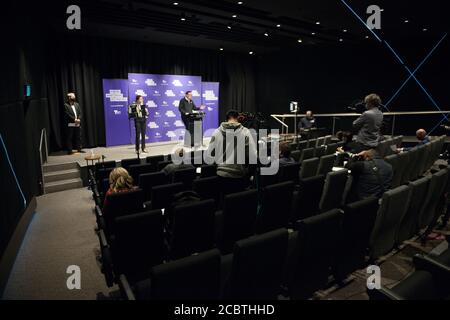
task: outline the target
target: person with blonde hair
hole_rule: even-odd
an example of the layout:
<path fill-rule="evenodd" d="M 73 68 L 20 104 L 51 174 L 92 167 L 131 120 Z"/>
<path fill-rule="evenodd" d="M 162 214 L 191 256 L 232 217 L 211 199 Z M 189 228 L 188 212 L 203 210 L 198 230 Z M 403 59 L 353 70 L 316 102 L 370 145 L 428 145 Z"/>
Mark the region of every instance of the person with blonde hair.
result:
<path fill-rule="evenodd" d="M 122 167 L 118 167 L 111 172 L 109 176 L 109 182 L 110 186 L 108 190 L 105 195 L 103 210 L 104 214 L 107 210 L 108 204 L 108 197 L 112 194 L 120 192 L 126 192 L 131 191 L 135 188 L 133 185 L 133 179 L 130 175 L 127 170 Z"/>

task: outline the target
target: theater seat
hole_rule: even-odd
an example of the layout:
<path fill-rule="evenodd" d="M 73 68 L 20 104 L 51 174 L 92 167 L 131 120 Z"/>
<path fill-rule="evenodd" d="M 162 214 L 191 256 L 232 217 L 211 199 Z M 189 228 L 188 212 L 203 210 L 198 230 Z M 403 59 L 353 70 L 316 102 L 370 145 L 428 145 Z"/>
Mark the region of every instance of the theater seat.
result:
<path fill-rule="evenodd" d="M 215 229 L 214 231 L 215 217 L 214 211 L 215 209 L 214 200 L 210 199 L 209 200 L 195 201 L 189 203 L 176 206 L 171 210 L 171 215 L 172 222 L 169 234 L 170 257 L 174 259 L 211 249 L 214 245 L 214 241 Z"/>
<path fill-rule="evenodd" d="M 220 197 L 220 189 L 218 186 L 220 180 L 219 180 L 218 176 L 213 176 L 211 177 L 201 178 L 193 180 L 192 187 L 193 191 L 197 193 L 202 199 L 214 199 L 216 207 L 219 203 Z"/>
<path fill-rule="evenodd" d="M 371 260 L 375 260 L 381 256 L 386 254 L 393 249 L 396 242 L 397 235 L 396 233 L 400 225 L 402 219 L 409 205 L 410 199 L 410 186 L 401 186 L 385 192 L 381 200 L 381 204 L 377 214 L 377 217 L 370 241 L 370 256 Z"/>
<path fill-rule="evenodd" d="M 291 157 L 296 161 L 294 162 L 299 162 L 303 151 L 297 150 L 291 152 Z"/>
<path fill-rule="evenodd" d="M 146 279 L 150 276 L 150 268 L 163 262 L 165 255 L 165 251 L 163 229 L 163 218 L 161 210 L 154 210 L 152 211 L 139 213 L 122 217 L 118 217 L 115 221 L 115 237 L 111 244 L 111 256 L 116 275 L 125 274 L 130 284 Z"/>
<path fill-rule="evenodd" d="M 348 170 L 340 170 L 333 172 L 329 172 L 326 177 L 323 191 L 319 206 L 320 211 L 323 212 L 336 208 L 340 208 L 343 201 L 343 196 L 348 176 Z"/>
<path fill-rule="evenodd" d="M 157 168 L 157 164 L 162 161 L 165 161 L 166 157 L 165 155 L 157 155 L 153 156 L 150 156 L 146 157 L 146 163 L 153 164 L 155 168 Z"/>
<path fill-rule="evenodd" d="M 143 211 L 144 194 L 142 190 L 137 189 L 127 192 L 120 192 L 114 193 L 108 196 L 108 206 L 107 211 L 103 212 L 103 216 L 105 220 L 106 234 L 108 237 L 114 233 L 114 222 L 117 217 L 133 214 L 138 212 Z"/>
<path fill-rule="evenodd" d="M 202 165 L 201 168 L 201 172 L 200 177 L 203 178 L 216 176 L 217 166 L 213 164 L 209 165 Z"/>
<path fill-rule="evenodd" d="M 139 186 L 144 192 L 145 201 L 150 201 L 151 199 L 152 188 L 155 186 L 163 185 L 168 183 L 168 178 L 165 173 L 161 172 L 153 172 L 155 173 L 151 173 L 141 174 L 139 177 Z"/>
<path fill-rule="evenodd" d="M 396 242 L 399 246 L 401 244 L 406 240 L 410 239 L 418 232 L 418 227 L 419 215 L 425 199 L 427 195 L 427 192 L 431 178 L 432 177 L 428 176 L 412 182 L 408 185 L 411 189 L 411 193 L 410 202 L 406 212 L 402 219 L 398 229 Z"/>
<path fill-rule="evenodd" d="M 316 158 L 312 158 L 302 161 L 299 176 L 300 174 L 300 179 L 305 179 L 316 175 L 318 169 L 319 163 L 319 158 L 314 157 Z"/>
<path fill-rule="evenodd" d="M 129 173 L 132 177 L 135 183 L 139 183 L 139 175 L 149 173 L 157 171 L 156 170 L 156 165 L 155 165 L 147 163 L 143 164 L 131 165 L 127 168 Z"/>
<path fill-rule="evenodd" d="M 321 197 L 325 179 L 323 175 L 316 176 L 304 179 L 300 179 L 299 183 L 299 187 L 298 191 L 294 192 L 293 199 L 293 204 L 291 221 L 295 222 L 299 220 L 304 219 L 317 214 L 319 211 L 319 205 Z"/>
<path fill-rule="evenodd" d="M 400 168 L 405 166 L 404 165 L 400 163 L 400 156 L 396 154 L 392 154 L 394 155 L 390 155 L 385 158 L 385 161 L 391 165 L 393 170 L 393 175 L 391 185 L 392 188 L 395 188 L 399 186 L 401 182 L 403 172 L 404 171 Z"/>
<path fill-rule="evenodd" d="M 359 269 L 365 266 L 366 262 L 365 258 L 368 252 L 369 242 L 376 218 L 379 205 L 378 200 L 375 196 L 345 205 L 343 219 L 343 229 L 342 236 L 336 254 L 335 278 L 341 280 L 345 280 L 346 276 Z"/>
<path fill-rule="evenodd" d="M 219 298 L 220 290 L 220 252 L 216 249 L 208 251 L 156 266 L 151 269 L 151 278 L 141 282 L 136 285 L 135 294 L 137 300 L 170 300 L 174 301 L 179 300 L 214 300 Z"/>
<path fill-rule="evenodd" d="M 291 299 L 297 300 L 310 298 L 315 291 L 322 289 L 327 285 L 338 243 L 337 239 L 339 238 L 341 233 L 342 211 L 335 209 L 328 212 L 305 219 L 297 223 L 296 228 L 298 231 L 298 239 L 296 245 L 292 266 L 288 268 L 288 286 Z"/>
<path fill-rule="evenodd" d="M 288 233 L 287 229 L 280 229 L 255 236 L 236 242 L 233 253 L 232 267 L 226 283 L 223 298 L 227 299 L 248 300 L 276 300 L 280 290 L 282 271 L 286 256 L 288 241 Z"/>
<path fill-rule="evenodd" d="M 306 148 L 308 149 L 304 149 L 301 151 L 301 155 L 299 159 L 295 161 L 299 162 L 303 162 L 305 160 L 310 159 L 314 157 L 315 149 L 316 148 Z"/>
<path fill-rule="evenodd" d="M 121 160 L 121 166 L 127 170 L 128 172 L 129 167 L 132 165 L 136 165 L 141 163 L 141 160 L 138 158 L 134 158 L 130 159 L 125 159 Z"/>
<path fill-rule="evenodd" d="M 432 227 L 435 225 L 430 225 L 436 221 L 436 215 L 440 215 L 442 212 L 437 211 L 442 208 L 439 205 L 444 201 L 443 196 L 444 192 L 446 191 L 448 175 L 448 168 L 445 168 L 432 175 L 427 194 L 422 207 L 419 218 L 419 228 L 422 229 L 428 226 Z"/>
<path fill-rule="evenodd" d="M 150 204 L 152 209 L 161 209 L 169 207 L 173 200 L 173 197 L 175 194 L 185 190 L 185 186 L 181 183 L 173 183 L 171 184 L 162 185 L 158 186 L 154 186 L 152 189 L 152 193 L 151 200 Z"/>
<path fill-rule="evenodd" d="M 328 172 L 331 172 L 335 162 L 336 158 L 337 157 L 333 154 L 329 154 L 329 155 L 322 156 L 320 159 L 319 165 L 316 174 L 319 175 L 327 175 Z"/>
<path fill-rule="evenodd" d="M 295 164 L 290 164 L 282 166 L 279 169 L 278 178 L 278 182 L 294 181 L 294 184 L 298 184 L 300 165 L 299 163 L 293 163 Z"/>
<path fill-rule="evenodd" d="M 223 254 L 231 252 L 235 242 L 242 239 L 249 237 L 254 234 L 258 202 L 258 194 L 257 190 L 249 190 L 247 191 L 230 194 L 224 196 L 222 210 L 216 213 L 217 224 L 218 226 L 217 235 L 218 239 L 217 244 Z"/>
<path fill-rule="evenodd" d="M 188 169 L 177 170 L 173 172 L 172 181 L 174 183 L 180 182 L 183 183 L 186 188 L 189 189 L 192 187 L 192 182 L 196 177 L 196 169 L 194 168 L 186 168 Z"/>
<path fill-rule="evenodd" d="M 280 228 L 287 227 L 289 223 L 292 203 L 292 198 L 294 189 L 294 185 L 292 181 L 288 182 L 285 182 L 268 186 L 263 189 L 263 194 L 262 199 L 261 210 L 257 218 L 256 232 L 259 234 Z"/>

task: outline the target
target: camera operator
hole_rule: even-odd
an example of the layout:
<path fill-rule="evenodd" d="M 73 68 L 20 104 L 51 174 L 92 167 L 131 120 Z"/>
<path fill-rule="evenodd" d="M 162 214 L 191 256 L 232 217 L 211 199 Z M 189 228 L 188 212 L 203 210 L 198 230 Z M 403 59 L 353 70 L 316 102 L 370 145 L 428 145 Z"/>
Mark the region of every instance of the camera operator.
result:
<path fill-rule="evenodd" d="M 376 94 L 371 94 L 365 97 L 364 102 L 367 110 L 356 120 L 353 123 L 353 127 L 357 132 L 356 141 L 358 145 L 358 151 L 366 150 L 377 147 L 381 139 L 380 130 L 383 123 L 383 113 L 379 108 L 381 105 L 381 98 Z"/>
<path fill-rule="evenodd" d="M 380 157 L 374 149 L 369 149 L 356 154 L 347 153 L 350 158 L 345 167 L 350 170 L 353 180 L 351 189 L 348 195 L 348 201 L 358 201 L 373 196 L 380 198 L 384 192 L 390 188 L 392 180 L 393 174 L 392 166 Z"/>

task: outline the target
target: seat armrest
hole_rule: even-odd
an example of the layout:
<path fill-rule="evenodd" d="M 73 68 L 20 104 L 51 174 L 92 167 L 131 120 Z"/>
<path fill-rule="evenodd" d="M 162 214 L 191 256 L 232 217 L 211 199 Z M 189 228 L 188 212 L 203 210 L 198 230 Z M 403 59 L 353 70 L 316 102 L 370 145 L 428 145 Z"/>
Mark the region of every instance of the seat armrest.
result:
<path fill-rule="evenodd" d="M 109 244 L 106 236 L 104 232 L 104 230 L 99 230 L 98 237 L 99 235 L 100 245 L 102 249 L 105 248 L 109 248 Z"/>
<path fill-rule="evenodd" d="M 119 287 L 123 297 L 128 300 L 136 300 L 136 298 L 131 288 L 125 275 L 123 274 L 122 273 L 119 277 L 118 281 Z"/>
<path fill-rule="evenodd" d="M 432 257 L 419 254 L 416 254 L 413 258 L 413 262 L 416 270 L 422 270 L 430 272 L 432 275 L 437 277 L 442 281 L 450 282 L 450 267 L 443 264 L 438 261 Z"/>

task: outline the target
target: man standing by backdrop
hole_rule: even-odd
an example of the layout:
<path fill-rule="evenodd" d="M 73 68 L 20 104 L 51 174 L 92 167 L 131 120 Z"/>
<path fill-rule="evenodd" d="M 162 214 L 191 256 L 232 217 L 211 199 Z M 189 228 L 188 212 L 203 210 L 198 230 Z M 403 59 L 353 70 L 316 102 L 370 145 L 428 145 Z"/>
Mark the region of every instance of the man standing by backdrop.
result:
<path fill-rule="evenodd" d="M 193 96 L 191 91 L 186 91 L 185 96 L 180 100 L 178 108 L 180 112 L 181 116 L 181 118 L 185 126 L 186 131 L 185 135 L 189 132 L 189 114 L 191 114 L 194 110 L 198 111 L 203 109 L 203 106 L 199 107 L 197 107 L 192 99 Z M 188 145 L 187 141 L 186 136 L 185 137 L 185 145 Z"/>
<path fill-rule="evenodd" d="M 145 106 L 143 97 L 140 95 L 136 95 L 135 101 L 129 106 L 128 110 L 128 114 L 130 119 L 134 119 L 135 123 L 135 143 L 136 153 L 139 153 L 139 147 L 141 143 L 141 147 L 142 153 L 147 153 L 145 146 L 146 134 L 146 120 L 149 115 L 148 111 Z"/>
<path fill-rule="evenodd" d="M 197 107 L 192 99 L 192 92 L 188 90 L 185 94 L 185 97 L 180 100 L 178 108 L 181 114 L 181 118 L 186 128 L 187 130 L 188 128 L 188 115 L 192 113 L 193 110 L 199 110 L 202 108 Z"/>
<path fill-rule="evenodd" d="M 65 112 L 66 134 L 66 145 L 68 154 L 73 154 L 73 146 L 79 152 L 81 152 L 81 126 L 82 112 L 80 106 L 76 101 L 76 97 L 74 93 L 67 93 L 67 101 L 64 105 Z"/>

